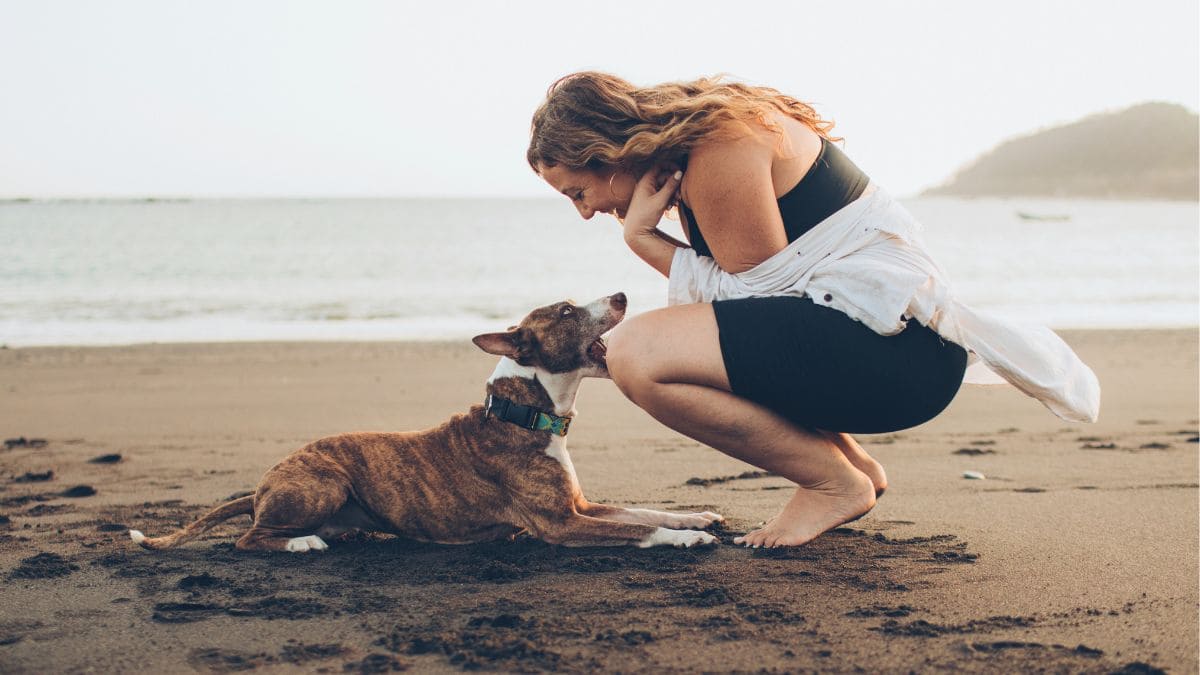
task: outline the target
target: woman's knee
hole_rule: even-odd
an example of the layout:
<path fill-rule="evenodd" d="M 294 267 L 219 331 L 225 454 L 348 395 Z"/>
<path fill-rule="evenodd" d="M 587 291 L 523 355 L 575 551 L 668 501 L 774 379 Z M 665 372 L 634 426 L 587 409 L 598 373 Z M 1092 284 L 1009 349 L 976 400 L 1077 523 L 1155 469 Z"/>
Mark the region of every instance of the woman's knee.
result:
<path fill-rule="evenodd" d="M 607 361 L 610 375 L 620 390 L 635 403 L 640 403 L 654 387 L 675 383 L 700 385 L 728 390 L 729 387 L 711 308 L 697 305 L 656 310 L 630 318 L 617 326 L 608 338 Z"/>
<path fill-rule="evenodd" d="M 620 391 L 628 398 L 636 402 L 637 398 L 652 381 L 649 376 L 652 371 L 651 365 L 648 361 L 649 353 L 646 342 L 653 337 L 647 334 L 639 317 L 633 317 L 618 325 L 607 337 L 606 361 L 610 376 Z"/>

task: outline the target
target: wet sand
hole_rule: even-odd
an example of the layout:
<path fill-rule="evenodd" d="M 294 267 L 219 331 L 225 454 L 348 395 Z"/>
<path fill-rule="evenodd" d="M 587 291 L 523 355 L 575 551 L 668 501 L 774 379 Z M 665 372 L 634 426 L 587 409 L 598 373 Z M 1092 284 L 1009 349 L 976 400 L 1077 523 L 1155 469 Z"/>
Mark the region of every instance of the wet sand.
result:
<path fill-rule="evenodd" d="M 728 517 L 719 549 L 564 549 L 527 539 L 473 546 L 439 546 L 383 537 L 356 536 L 319 555 L 245 554 L 231 546 L 249 520 L 240 516 L 182 549 L 149 553 L 130 543 L 126 527 L 162 534 L 255 484 L 262 472 L 291 450 L 321 436 L 348 431 L 426 428 L 479 401 L 494 360 L 466 343 L 214 344 L 0 350 L 0 436 L 17 441 L 0 449 L 0 672 L 193 672 L 197 671 L 428 672 L 480 669 L 511 671 L 920 671 L 1198 672 L 1197 330 L 1064 332 L 1105 386 L 1101 421 L 1094 425 L 1067 424 L 1011 388 L 967 388 L 938 420 L 904 433 L 859 438 L 887 468 L 891 487 L 870 515 L 797 550 L 751 551 L 731 546 L 731 539 L 772 514 L 788 495 L 788 484 L 666 430 L 627 401 L 606 381 L 585 381 L 568 444 L 585 492 L 591 500 L 667 510 L 715 510 Z M 964 480 L 963 471 L 981 471 L 986 480 Z"/>

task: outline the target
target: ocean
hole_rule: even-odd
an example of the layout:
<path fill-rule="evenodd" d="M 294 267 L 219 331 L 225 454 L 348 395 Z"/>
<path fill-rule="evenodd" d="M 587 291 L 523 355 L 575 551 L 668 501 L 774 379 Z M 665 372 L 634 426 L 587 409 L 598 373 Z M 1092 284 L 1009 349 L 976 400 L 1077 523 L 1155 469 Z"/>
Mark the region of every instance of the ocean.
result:
<path fill-rule="evenodd" d="M 11 201 L 0 203 L 0 343 L 12 347 L 43 345 L 105 345 L 156 342 L 457 339 L 510 326 L 533 307 L 570 297 L 582 302 L 623 290 L 634 313 L 665 305 L 666 281 L 625 248 L 617 222 L 605 215 L 584 222 L 564 199 L 300 199 L 282 200 Z M 960 299 L 974 307 L 1059 328 L 1139 328 L 1197 326 L 1200 248 L 1197 203 L 1070 200 L 916 198 L 901 200 L 924 224 L 926 243 L 949 276 Z M 663 228 L 678 233 L 677 222 Z"/>

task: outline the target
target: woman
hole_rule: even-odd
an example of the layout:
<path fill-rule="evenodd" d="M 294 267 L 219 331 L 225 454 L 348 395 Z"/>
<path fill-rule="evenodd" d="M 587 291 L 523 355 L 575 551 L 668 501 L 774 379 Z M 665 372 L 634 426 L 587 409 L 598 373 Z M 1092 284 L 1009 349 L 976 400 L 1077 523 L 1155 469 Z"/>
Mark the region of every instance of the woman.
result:
<path fill-rule="evenodd" d="M 984 358 L 1009 379 L 1075 418 L 1091 417 L 1089 389 L 1095 378 L 1057 338 L 1036 333 L 1050 354 L 1009 361 L 1014 345 L 1029 338 L 953 302 L 939 271 L 919 245 L 916 223 L 832 144 L 831 126 L 809 106 L 772 89 L 706 79 L 641 88 L 611 75 L 584 71 L 556 81 L 534 116 L 527 160 L 545 181 L 572 201 L 584 219 L 607 212 L 622 222 L 626 242 L 637 255 L 671 280 L 671 306 L 628 319 L 610 336 L 607 359 L 613 379 L 624 394 L 665 425 L 732 456 L 793 480 L 799 488 L 776 517 L 734 542 L 755 547 L 802 545 L 825 531 L 866 514 L 887 486 L 885 471 L 848 433 L 883 433 L 919 425 L 940 413 L 956 394 L 982 328 Z M 656 229 L 662 214 L 677 205 L 691 246 L 674 240 Z M 1046 373 L 1066 363 L 1074 378 L 1045 387 Z"/>

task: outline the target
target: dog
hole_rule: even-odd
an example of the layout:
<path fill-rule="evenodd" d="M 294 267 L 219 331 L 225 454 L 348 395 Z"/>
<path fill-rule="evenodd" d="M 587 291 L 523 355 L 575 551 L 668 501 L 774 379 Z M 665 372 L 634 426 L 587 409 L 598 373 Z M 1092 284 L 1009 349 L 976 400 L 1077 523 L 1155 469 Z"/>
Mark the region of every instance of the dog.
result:
<path fill-rule="evenodd" d="M 326 540 L 354 530 L 390 533 L 417 540 L 447 544 L 484 542 L 527 533 L 548 543 L 569 546 L 660 546 L 689 547 L 718 544 L 717 537 L 701 530 L 725 519 L 717 513 L 674 513 L 609 506 L 588 501 L 584 497 L 566 447 L 566 433 L 575 414 L 576 393 L 583 377 L 609 378 L 602 337 L 623 319 L 628 300 L 621 292 L 580 307 L 567 300 L 536 309 L 508 331 L 475 336 L 472 341 L 485 352 L 502 357 L 487 383 L 485 402 L 431 429 L 414 432 L 354 432 L 318 440 L 292 453 L 265 473 L 253 494 L 225 503 L 176 533 L 152 539 L 130 529 L 131 539 L 146 549 L 164 549 L 185 543 L 230 517 L 251 513 L 254 524 L 235 544 L 241 550 L 302 552 L 326 550 Z"/>

